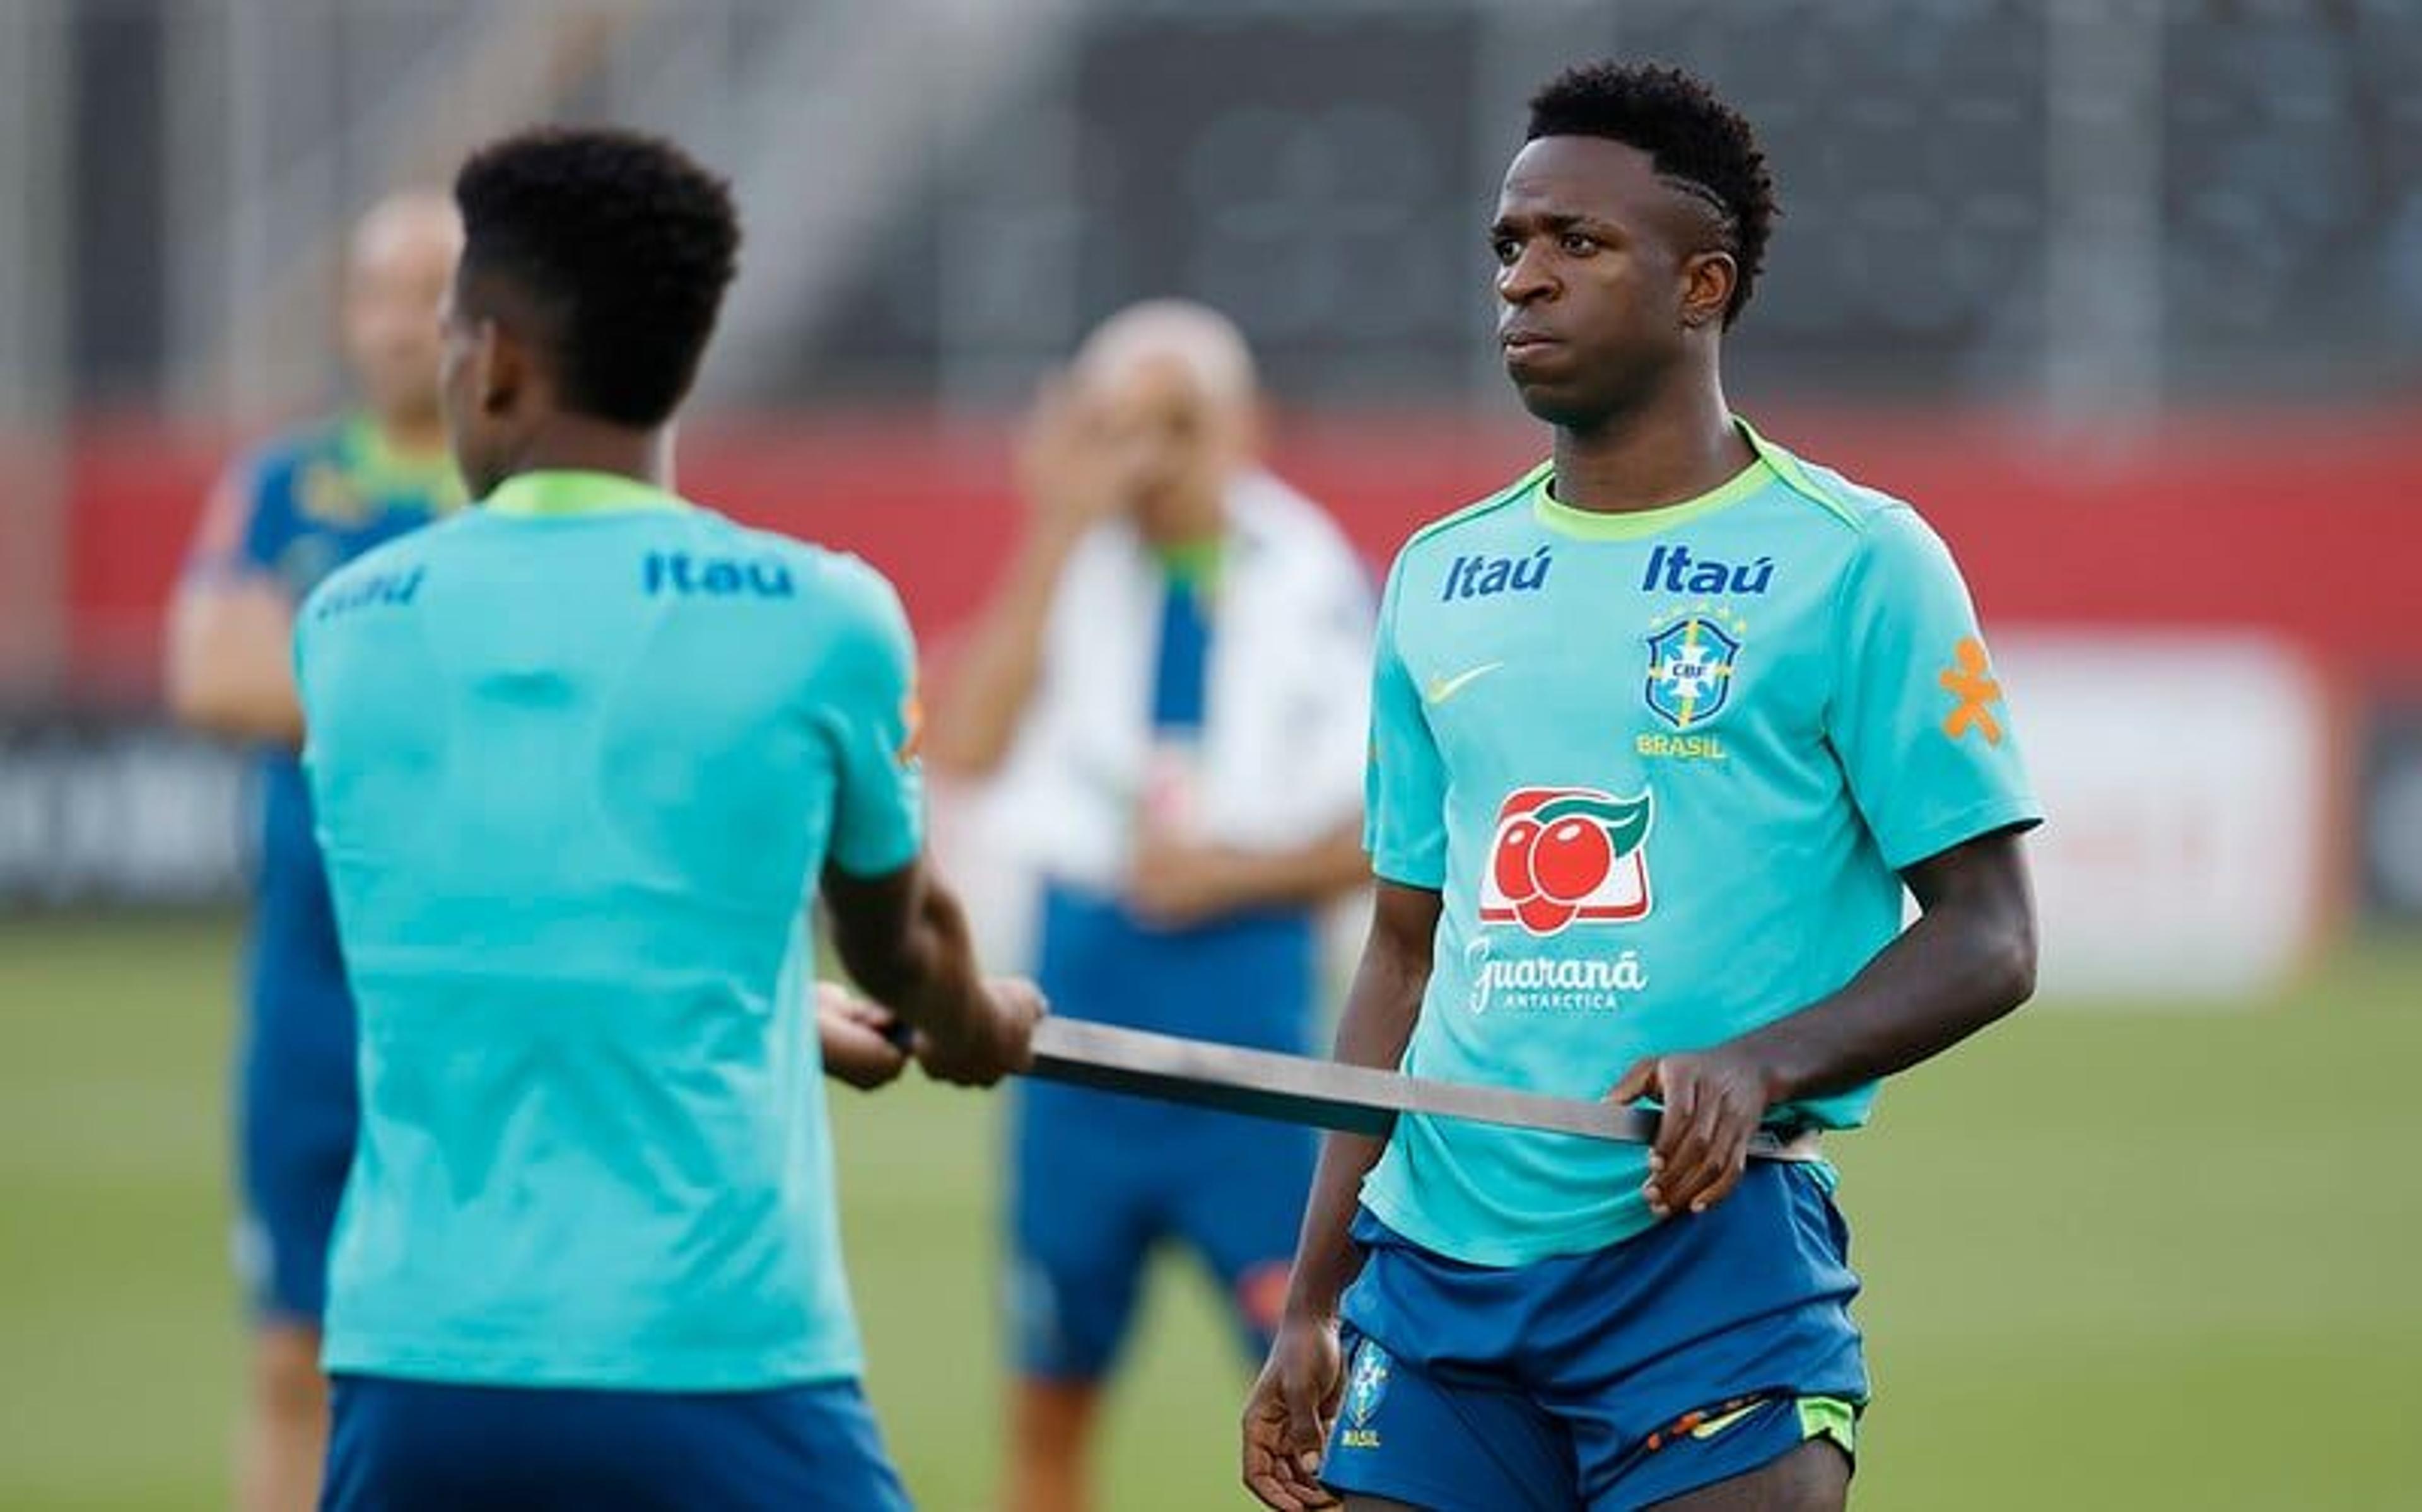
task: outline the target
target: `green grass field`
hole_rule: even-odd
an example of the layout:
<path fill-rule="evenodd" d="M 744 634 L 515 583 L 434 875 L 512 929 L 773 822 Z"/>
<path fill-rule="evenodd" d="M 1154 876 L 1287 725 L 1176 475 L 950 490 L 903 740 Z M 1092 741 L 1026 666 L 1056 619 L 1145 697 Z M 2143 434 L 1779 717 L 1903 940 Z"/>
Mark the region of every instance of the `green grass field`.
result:
<path fill-rule="evenodd" d="M 2422 1190 L 2401 1143 L 2422 1134 L 2412 1082 L 2422 1058 L 2422 943 L 2352 949 L 2288 1003 L 2235 1014 L 2097 1013 L 2046 1005 L 1889 1092 L 1874 1130 L 1838 1143 L 1880 1400 L 1869 1420 L 1856 1504 L 1864 1509 L 2383 1508 L 2422 1505 L 2422 1443 L 2413 1364 L 2422 1358 Z M 223 1106 L 233 935 L 226 920 L 52 920 L 0 923 L 0 1508 L 183 1508 L 219 1505 L 240 1338 L 226 1257 Z M 871 1099 L 836 1095 L 852 1270 L 874 1364 L 871 1387 L 920 1503 L 948 1512 L 983 1506 L 998 1441 L 992 1211 L 994 1108 L 978 1097 L 911 1084 Z M 1235 1506 L 1232 1424 L 1244 1380 L 1198 1277 L 1172 1262 L 1161 1278 L 1109 1446 L 1109 1506 L 1161 1512 Z"/>

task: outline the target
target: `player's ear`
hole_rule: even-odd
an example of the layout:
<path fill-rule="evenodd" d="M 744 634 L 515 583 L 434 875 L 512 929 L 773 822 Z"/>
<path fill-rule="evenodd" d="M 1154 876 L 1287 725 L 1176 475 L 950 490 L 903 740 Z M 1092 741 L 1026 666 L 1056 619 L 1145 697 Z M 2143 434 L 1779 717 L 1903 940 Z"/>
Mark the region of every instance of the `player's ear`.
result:
<path fill-rule="evenodd" d="M 480 413 L 496 417 L 511 411 L 528 377 L 528 360 L 523 345 L 496 320 L 491 317 L 479 321 L 473 362 L 478 407 Z"/>
<path fill-rule="evenodd" d="M 1691 255 L 1683 264 L 1680 318 L 1684 326 L 1691 329 L 1720 328 L 1738 284 L 1738 269 L 1730 252 L 1708 250 Z"/>

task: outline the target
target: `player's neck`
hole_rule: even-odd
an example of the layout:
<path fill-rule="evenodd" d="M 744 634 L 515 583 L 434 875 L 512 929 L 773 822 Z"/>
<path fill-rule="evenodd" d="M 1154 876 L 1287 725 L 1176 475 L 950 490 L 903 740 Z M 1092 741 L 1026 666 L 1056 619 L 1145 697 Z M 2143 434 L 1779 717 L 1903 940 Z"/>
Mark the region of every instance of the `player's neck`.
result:
<path fill-rule="evenodd" d="M 571 471 L 607 474 L 633 478 L 668 491 L 672 485 L 672 429 L 669 425 L 651 429 L 636 429 L 580 415 L 558 414 L 537 429 L 513 458 L 508 476 L 538 472 Z"/>
<path fill-rule="evenodd" d="M 1683 502 L 1718 488 L 1751 463 L 1754 456 L 1731 416 L 1720 384 L 1710 375 L 1706 382 L 1678 383 L 1646 405 L 1583 429 L 1559 427 L 1555 434 L 1553 491 L 1557 502 L 1574 508 L 1607 513 L 1640 511 Z"/>
<path fill-rule="evenodd" d="M 1188 480 L 1172 496 L 1156 501 L 1138 515 L 1137 526 L 1149 544 L 1156 550 L 1185 550 L 1217 542 L 1225 532 L 1226 522 L 1224 479 Z"/>
<path fill-rule="evenodd" d="M 433 411 L 425 415 L 378 414 L 372 420 L 380 445 L 391 456 L 411 462 L 426 462 L 441 459 L 447 454 L 448 439 L 442 415 Z"/>

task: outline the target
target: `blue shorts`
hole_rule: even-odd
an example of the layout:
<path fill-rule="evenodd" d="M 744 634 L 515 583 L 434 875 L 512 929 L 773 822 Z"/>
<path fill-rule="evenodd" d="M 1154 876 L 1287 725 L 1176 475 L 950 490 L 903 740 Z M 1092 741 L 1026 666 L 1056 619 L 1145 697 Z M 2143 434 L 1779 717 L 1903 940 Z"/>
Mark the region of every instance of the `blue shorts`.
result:
<path fill-rule="evenodd" d="M 1012 1358 L 1027 1377 L 1065 1381 L 1095 1381 L 1111 1369 L 1131 1323 L 1150 1252 L 1171 1239 L 1194 1252 L 1229 1300 L 1243 1346 L 1258 1359 L 1274 1331 L 1318 1146 L 1309 1130 L 1042 1082 L 1019 1087 L 1011 1146 L 1008 1299 Z M 1037 978 L 1056 1013 L 1264 1050 L 1301 1052 L 1313 1018 L 1318 940 L 1309 912 L 1280 910 L 1249 912 L 1169 931 L 1129 917 L 1117 901 L 1052 884 L 1044 890 Z"/>
<path fill-rule="evenodd" d="M 340 1374 L 332 1380 L 332 1436 L 320 1504 L 324 1512 L 581 1512 L 605 1507 L 644 1512 L 849 1509 L 853 1512 L 887 1512 L 910 1506 L 857 1383 L 843 1381 L 754 1392 L 664 1393 L 474 1387 Z"/>
<path fill-rule="evenodd" d="M 1818 1176 L 1800 1166 L 1754 1162 L 1735 1192 L 1706 1214 L 1675 1219 L 1605 1251 L 1503 1269 L 1465 1265 L 1416 1247 L 1363 1211 L 1354 1225 L 1365 1264 L 1343 1302 L 1349 1354 L 1346 1384 L 1323 1475 L 1335 1490 L 1392 1499 L 1440 1512 L 1609 1512 L 1642 1507 L 1753 1472 L 1809 1440 L 1824 1437 L 1848 1454 L 1868 1391 L 1861 1337 L 1847 1310 L 1860 1285 L 1847 1263 L 1847 1230 Z"/>
<path fill-rule="evenodd" d="M 1310 1130 L 1209 1111 L 1175 1108 L 1084 1089 L 1031 1082 L 1021 1086 L 1014 1114 L 1009 1316 L 1013 1360 L 1030 1378 L 1076 1382 L 1098 1380 L 1112 1367 L 1132 1320 L 1149 1255 L 1164 1239 L 1179 1242 L 1202 1260 L 1230 1302 L 1241 1345 L 1256 1362 L 1266 1352 L 1283 1303 L 1288 1270 L 1317 1150 Z"/>
<path fill-rule="evenodd" d="M 238 1267 L 260 1317 L 317 1326 L 324 1308 L 327 1250 L 354 1148 L 359 1120 L 354 1005 L 331 942 L 324 961 L 281 948 L 276 932 L 263 928 L 256 938 L 236 1101 L 238 1183 L 242 1213 L 237 1239 Z"/>

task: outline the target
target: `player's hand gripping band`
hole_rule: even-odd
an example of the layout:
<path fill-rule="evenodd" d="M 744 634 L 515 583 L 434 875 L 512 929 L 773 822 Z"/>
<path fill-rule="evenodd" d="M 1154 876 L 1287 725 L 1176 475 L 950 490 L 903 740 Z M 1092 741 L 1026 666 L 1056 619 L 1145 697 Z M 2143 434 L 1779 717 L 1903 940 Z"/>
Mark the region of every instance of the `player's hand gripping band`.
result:
<path fill-rule="evenodd" d="M 1035 1032 L 1033 1075 L 1058 1082 L 1383 1138 L 1402 1114 L 1452 1117 L 1626 1143 L 1653 1143 L 1659 1115 L 1635 1107 L 1422 1078 L 1397 1072 L 1216 1044 L 1064 1018 L 1045 1019 Z M 1816 1130 L 1790 1135 L 1761 1130 L 1749 1146 L 1752 1159 L 1791 1161 L 1814 1160 L 1818 1154 Z"/>

